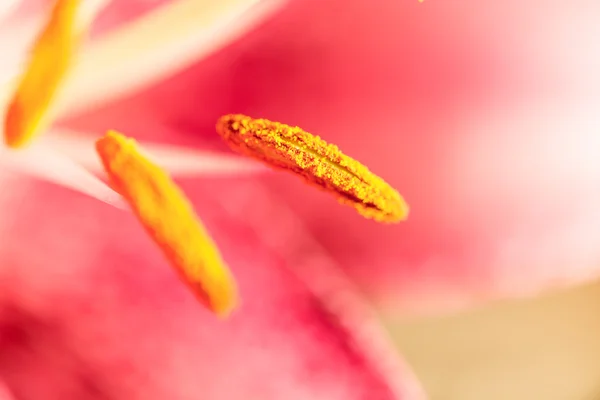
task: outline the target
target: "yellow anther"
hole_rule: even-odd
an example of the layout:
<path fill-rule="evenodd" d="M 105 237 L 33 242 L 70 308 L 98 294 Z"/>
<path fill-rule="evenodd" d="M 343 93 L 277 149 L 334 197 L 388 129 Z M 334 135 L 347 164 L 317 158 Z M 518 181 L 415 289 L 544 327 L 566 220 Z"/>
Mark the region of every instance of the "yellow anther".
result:
<path fill-rule="evenodd" d="M 23 75 L 12 100 L 9 105 L 5 119 L 4 129 L 5 141 L 9 147 L 18 148 L 27 145 L 39 132 L 43 130 L 49 118 L 49 110 L 72 62 L 76 50 L 80 41 L 81 34 L 76 27 L 76 21 L 80 0 L 58 0 L 55 5 L 47 24 L 34 45 L 29 63 Z"/>
<path fill-rule="evenodd" d="M 97 141 L 96 148 L 113 186 L 126 200 L 148 233 L 199 299 L 218 315 L 226 316 L 237 303 L 237 290 L 233 277 L 221 257 L 218 250 L 193 210 L 188 200 L 164 170 L 154 164 L 139 152 L 135 141 L 115 132 L 108 132 L 105 136 Z"/>
<path fill-rule="evenodd" d="M 263 119 L 255 119 L 242 115 L 226 115 L 217 122 L 217 131 L 225 139 L 232 149 L 256 158 L 275 168 L 286 169 L 302 176 L 309 182 L 337 195 L 340 202 L 353 206 L 363 216 L 382 222 L 393 223 L 406 219 L 409 207 L 399 193 L 380 178 L 370 172 L 364 165 L 342 153 L 337 146 L 328 144 L 317 136 L 313 136 L 299 128 Z"/>

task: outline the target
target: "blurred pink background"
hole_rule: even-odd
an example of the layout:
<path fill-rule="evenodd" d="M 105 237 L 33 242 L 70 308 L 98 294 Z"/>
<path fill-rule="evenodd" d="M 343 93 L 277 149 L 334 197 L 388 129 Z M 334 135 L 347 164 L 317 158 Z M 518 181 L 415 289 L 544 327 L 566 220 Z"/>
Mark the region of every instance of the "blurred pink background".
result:
<path fill-rule="evenodd" d="M 56 125 L 96 135 L 111 127 L 145 141 L 230 154 L 213 130 L 219 115 L 238 112 L 297 125 L 336 144 L 395 186 L 412 206 L 409 221 L 396 226 L 382 226 L 366 220 L 286 173 L 180 180 L 240 282 L 246 308 L 230 322 L 220 325 L 207 315 L 196 315 L 195 305 L 165 267 L 134 222 L 106 206 L 63 189 L 24 178 L 11 180 L 11 193 L 1 200 L 12 211 L 0 228 L 3 279 L 12 290 L 5 291 L 6 302 L 35 315 L 58 320 L 84 361 L 101 367 L 103 380 L 121 372 L 106 349 L 133 357 L 132 378 L 110 384 L 131 396 L 186 396 L 185 386 L 201 378 L 207 398 L 234 398 L 242 393 L 303 399 L 325 393 L 324 398 L 393 398 L 389 386 L 363 345 L 347 348 L 346 313 L 353 315 L 346 303 L 323 318 L 321 307 L 338 299 L 337 291 L 319 291 L 343 271 L 393 328 L 408 316 L 436 315 L 462 310 L 492 299 L 519 298 L 595 279 L 600 265 L 600 139 L 600 89 L 597 71 L 600 66 L 600 5 L 593 1 L 519 2 L 368 0 L 291 0 L 277 13 L 248 34 L 172 76 L 83 113 L 63 117 Z M 148 11 L 152 2 L 113 2 L 98 18 L 95 39 Z M 401 346 L 429 347 L 398 332 L 399 347 L 416 361 L 415 353 Z M 139 393 L 147 364 L 154 364 L 153 386 Z M 399 375 L 400 393 L 413 393 L 412 377 L 406 372 Z M 430 332 L 453 327 L 415 323 L 404 328 Z M 214 373 L 232 374 L 242 389 L 236 392 Z M 50 362 L 40 367 L 40 377 L 59 367 Z M 507 323 L 497 329 L 508 334 L 519 330 Z M 27 381 L 19 371 L 15 386 L 24 387 Z M 535 309 L 517 322 L 534 321 Z M 181 354 L 169 359 L 173 341 Z M 526 340 L 514 352 L 528 354 Z M 581 331 L 561 343 L 578 342 Z M 163 354 L 148 350 L 160 342 Z M 245 368 L 230 370 L 243 358 Z M 99 340 L 105 345 L 89 350 Z M 278 382 L 275 389 L 263 381 Z"/>

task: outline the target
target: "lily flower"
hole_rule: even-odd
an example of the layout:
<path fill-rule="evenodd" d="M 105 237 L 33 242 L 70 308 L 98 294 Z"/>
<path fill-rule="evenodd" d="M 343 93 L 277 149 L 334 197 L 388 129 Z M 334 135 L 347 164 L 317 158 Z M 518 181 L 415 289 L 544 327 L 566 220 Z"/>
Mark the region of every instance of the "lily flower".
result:
<path fill-rule="evenodd" d="M 80 130 L 72 117 L 75 113 L 96 112 L 102 105 L 156 84 L 220 48 L 261 22 L 283 5 L 282 1 L 167 1 L 146 10 L 143 1 L 88 1 L 77 11 L 74 1 L 58 1 L 49 18 L 45 5 L 20 3 L 5 20 L 4 45 L 8 47 L 18 26 L 34 44 L 31 56 L 23 49 L 7 62 L 2 97 L 5 116 L 4 135 L 7 142 L 0 155 L 3 215 L 0 225 L 0 399 L 129 398 L 220 399 L 249 398 L 272 399 L 421 399 L 422 393 L 409 372 L 396 357 L 380 327 L 339 268 L 286 207 L 270 209 L 289 228 L 276 234 L 268 229 L 256 229 L 251 220 L 236 224 L 241 210 L 217 190 L 224 182 L 234 183 L 261 174 L 265 169 L 233 156 L 189 146 L 182 148 L 175 133 L 157 121 L 151 132 L 136 134 L 155 161 L 178 179 L 232 269 L 243 297 L 243 307 L 226 321 L 216 320 L 164 265 L 164 261 L 123 208 L 122 194 L 130 203 L 138 193 L 125 189 L 109 156 L 121 137 L 111 133 L 96 145 L 105 167 L 111 176 L 112 187 L 99 178 L 101 163 L 93 152 L 95 139 L 110 127 L 123 130 L 119 119 L 103 121 L 101 129 Z M 295 240 L 308 246 L 301 258 L 290 259 L 279 239 Z M 78 51 L 78 29 L 87 29 L 95 21 L 90 36 L 73 67 L 70 60 Z M 37 32 L 46 20 L 50 19 L 40 37 L 30 33 L 29 26 Z M 262 214 L 266 204 L 257 204 L 249 213 Z M 164 231 L 156 231 L 156 241 L 165 240 Z"/>
<path fill-rule="evenodd" d="M 598 7 L 590 2 L 485 2 L 293 0 L 261 27 L 199 62 L 202 57 L 230 41 L 232 33 L 215 35 L 199 49 L 191 44 L 194 30 L 180 35 L 168 51 L 154 43 L 181 24 L 171 22 L 154 37 L 157 24 L 149 24 L 136 45 L 119 46 L 129 37 L 98 33 L 98 56 L 87 59 L 85 49 L 56 109 L 60 118 L 39 141 L 45 152 L 53 149 L 92 171 L 102 171 L 92 152 L 94 137 L 110 127 L 137 137 L 143 145 L 162 143 L 153 154 L 178 179 L 238 279 L 244 307 L 225 322 L 213 319 L 165 267 L 156 250 L 121 211 L 53 185 L 22 176 L 33 169 L 36 177 L 71 175 L 16 162 L 18 175 L 5 172 L 2 227 L 2 337 L 8 345 L 0 361 L 0 374 L 15 397 L 36 398 L 36 393 L 95 397 L 186 398 L 411 398 L 421 396 L 409 373 L 398 365 L 345 275 L 392 317 L 408 312 L 446 312 L 494 298 L 524 296 L 598 277 L 598 264 L 598 125 Z M 213 132 L 216 118 L 233 112 L 255 115 L 303 127 L 339 145 L 401 190 L 411 205 L 411 218 L 398 226 L 383 226 L 360 218 L 284 174 L 264 174 L 241 159 L 229 159 L 229 151 Z M 111 193 L 76 179 L 79 190 L 115 204 L 121 201 Z M 135 54 L 131 49 L 147 49 L 155 58 Z M 103 20 L 107 27 L 120 18 L 114 16 Z M 137 26 L 134 19 L 122 27 Z"/>

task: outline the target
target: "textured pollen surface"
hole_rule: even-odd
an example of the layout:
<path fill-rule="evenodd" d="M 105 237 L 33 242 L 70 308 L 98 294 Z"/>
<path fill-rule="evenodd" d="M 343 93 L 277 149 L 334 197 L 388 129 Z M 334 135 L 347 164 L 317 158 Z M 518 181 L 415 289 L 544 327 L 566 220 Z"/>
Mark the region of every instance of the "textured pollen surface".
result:
<path fill-rule="evenodd" d="M 97 151 L 114 187 L 128 202 L 147 231 L 199 299 L 218 315 L 225 316 L 231 311 L 237 302 L 236 285 L 227 267 L 222 260 L 218 250 L 183 194 L 163 169 L 153 164 L 138 151 L 135 141 L 115 132 L 110 132 L 97 142 Z"/>
<path fill-rule="evenodd" d="M 380 222 L 393 223 L 406 219 L 408 212 L 408 206 L 400 194 L 380 178 L 373 174 L 363 165 L 342 153 L 337 146 L 327 143 L 318 136 L 314 136 L 298 127 L 293 127 L 264 119 L 255 119 L 242 115 L 225 115 L 217 122 L 217 131 L 234 150 L 261 160 L 274 167 L 291 171 L 303 176 L 307 181 L 329 191 L 337 194 L 340 202 L 352 206 L 362 215 Z"/>
<path fill-rule="evenodd" d="M 5 142 L 9 147 L 18 148 L 25 146 L 43 129 L 47 119 L 51 105 L 72 63 L 81 35 L 77 32 L 76 25 L 77 13 L 80 0 L 58 0 L 46 26 L 35 43 L 30 60 L 8 109 L 5 120 Z"/>

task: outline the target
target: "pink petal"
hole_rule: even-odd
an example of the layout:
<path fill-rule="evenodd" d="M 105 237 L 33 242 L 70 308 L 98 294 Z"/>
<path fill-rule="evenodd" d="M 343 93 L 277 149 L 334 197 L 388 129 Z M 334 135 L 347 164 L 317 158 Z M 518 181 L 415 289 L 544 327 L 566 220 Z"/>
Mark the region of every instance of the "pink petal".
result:
<path fill-rule="evenodd" d="M 191 196 L 239 281 L 244 304 L 230 320 L 223 323 L 203 309 L 181 283 L 135 221 L 87 199 L 44 184 L 31 185 L 26 181 L 14 187 L 12 199 L 5 199 L 4 208 L 12 211 L 13 219 L 4 218 L 0 233 L 0 284 L 0 339 L 3 350 L 0 354 L 0 374 L 17 398 L 46 400 L 72 398 L 147 399 L 335 399 L 352 400 L 415 399 L 423 397 L 410 374 L 403 369 L 391 369 L 382 362 L 394 357 L 389 347 L 372 354 L 369 349 L 380 340 L 375 334 L 358 328 L 371 326 L 365 318 L 356 319 L 354 304 L 330 291 L 327 304 L 323 302 L 289 270 L 290 258 L 277 253 L 265 240 L 263 233 L 226 208 L 231 194 L 225 181 L 193 185 Z M 319 268 L 323 261 L 322 250 L 308 246 L 297 257 L 308 268 Z M 272 204 L 255 204 L 257 212 L 274 208 Z M 335 310 L 327 306 L 335 297 L 338 304 Z M 303 236 L 297 236 L 298 244 L 303 243 Z M 249 190 L 261 186 L 245 185 Z"/>
<path fill-rule="evenodd" d="M 6 0 L 1 3 L 0 4 L 0 22 L 12 15 L 12 14 L 15 10 L 19 4 L 20 0 Z"/>
<path fill-rule="evenodd" d="M 14 398 L 11 393 L 6 386 L 1 380 L 0 383 L 0 400 L 13 400 Z"/>
<path fill-rule="evenodd" d="M 240 112 L 299 125 L 335 143 L 402 191 L 412 208 L 409 222 L 391 227 L 368 222 L 284 173 L 270 182 L 272 200 L 288 203 L 333 257 L 374 296 L 397 307 L 426 310 L 456 308 L 487 298 L 528 295 L 543 289 L 597 278 L 600 264 L 600 217 L 596 206 L 600 200 L 600 148 L 596 139 L 600 121 L 597 110 L 600 105 L 600 29 L 597 23 L 600 7 L 594 1 L 546 3 L 510 0 L 501 2 L 459 1 L 314 1 L 294 1 L 285 12 L 259 31 L 181 75 L 131 99 L 71 122 L 84 129 L 107 120 L 118 121 L 124 131 L 151 139 L 225 150 L 214 133 L 214 122 L 220 114 Z M 279 224 L 274 218 L 264 224 Z"/>

